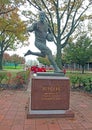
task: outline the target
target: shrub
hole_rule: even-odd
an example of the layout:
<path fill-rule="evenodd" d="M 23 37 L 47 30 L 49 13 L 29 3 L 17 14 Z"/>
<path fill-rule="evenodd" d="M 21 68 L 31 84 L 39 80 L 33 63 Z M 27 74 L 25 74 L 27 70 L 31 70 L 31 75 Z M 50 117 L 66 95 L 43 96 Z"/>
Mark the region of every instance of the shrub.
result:
<path fill-rule="evenodd" d="M 17 73 L 17 75 L 21 80 L 21 77 L 24 81 L 24 83 L 27 83 L 28 79 L 29 79 L 30 71 L 28 70 L 24 71 L 21 71 Z"/>
<path fill-rule="evenodd" d="M 17 88 L 24 87 L 24 84 L 27 84 L 28 82 L 30 71 L 26 70 L 28 71 L 22 71 L 17 73 L 13 72 L 15 73 L 11 72 L 12 73 L 5 71 L 7 72 L 4 72 L 0 73 L 0 83 L 2 87 L 4 84 L 8 84 L 6 86 L 14 88 Z"/>
<path fill-rule="evenodd" d="M 77 88 L 81 88 L 85 91 L 92 92 L 92 78 L 91 74 L 77 74 L 79 73 L 75 74 L 71 73 L 73 74 L 68 74 L 68 75 L 70 78 L 71 85 L 73 89 Z"/>
<path fill-rule="evenodd" d="M 2 80 L 6 78 L 6 72 L 5 71 L 1 71 L 0 74 L 0 85 L 2 81 Z"/>

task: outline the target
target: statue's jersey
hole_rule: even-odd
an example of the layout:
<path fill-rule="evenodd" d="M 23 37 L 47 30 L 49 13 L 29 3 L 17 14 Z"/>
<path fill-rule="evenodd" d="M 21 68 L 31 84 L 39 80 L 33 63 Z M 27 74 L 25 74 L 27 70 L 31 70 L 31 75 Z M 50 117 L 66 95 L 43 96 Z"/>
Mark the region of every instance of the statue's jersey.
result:
<path fill-rule="evenodd" d="M 35 37 L 36 41 L 41 42 L 45 42 L 46 44 L 46 39 L 48 31 L 48 25 L 45 21 L 45 23 L 38 22 L 33 24 L 33 29 L 35 32 Z"/>
<path fill-rule="evenodd" d="M 35 31 L 35 42 L 44 43 L 46 43 L 46 40 L 51 41 L 52 43 L 53 39 L 54 41 L 52 33 L 50 29 L 50 27 L 49 27 L 47 22 L 41 23 L 43 22 L 37 21 L 39 22 L 32 23 L 34 24 L 27 29 L 29 32 Z"/>

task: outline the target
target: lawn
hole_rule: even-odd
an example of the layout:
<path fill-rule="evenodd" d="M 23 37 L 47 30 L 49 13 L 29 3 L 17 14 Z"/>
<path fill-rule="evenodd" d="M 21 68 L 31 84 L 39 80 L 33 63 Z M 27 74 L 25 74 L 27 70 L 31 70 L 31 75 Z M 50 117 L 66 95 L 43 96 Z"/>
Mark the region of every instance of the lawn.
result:
<path fill-rule="evenodd" d="M 16 66 L 3 66 L 3 69 L 6 70 L 23 70 L 23 66 L 21 65 L 17 65 L 19 66 L 14 67 Z"/>

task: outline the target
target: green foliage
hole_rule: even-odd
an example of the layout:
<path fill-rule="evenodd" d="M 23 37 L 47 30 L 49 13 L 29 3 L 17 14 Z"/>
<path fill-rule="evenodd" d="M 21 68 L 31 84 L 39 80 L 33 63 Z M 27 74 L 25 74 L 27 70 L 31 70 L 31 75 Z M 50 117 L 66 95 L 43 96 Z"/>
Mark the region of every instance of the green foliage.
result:
<path fill-rule="evenodd" d="M 4 71 L 6 72 L 0 72 L 0 85 L 3 84 L 5 84 L 9 87 L 13 86 L 12 87 L 12 88 L 16 88 L 25 87 L 23 85 L 28 83 L 30 72 L 28 69 L 27 71 L 13 72 Z"/>
<path fill-rule="evenodd" d="M 0 73 L 0 84 L 1 82 L 5 77 L 6 79 L 6 72 L 2 71 Z"/>
<path fill-rule="evenodd" d="M 28 70 L 24 71 L 22 71 L 17 73 L 16 75 L 16 79 L 18 84 L 24 82 L 22 83 L 27 83 L 28 79 L 29 79 L 30 71 Z"/>
<path fill-rule="evenodd" d="M 78 64 L 82 66 L 82 71 L 84 74 L 84 67 L 87 62 L 89 62 L 92 57 L 92 42 L 91 37 L 90 39 L 87 35 L 83 35 L 79 37 L 75 43 L 71 42 L 65 47 L 64 52 L 64 56 L 66 60 L 67 58 L 68 63 L 70 60 L 70 63 L 74 63 Z"/>
<path fill-rule="evenodd" d="M 75 73 L 77 74 L 73 73 L 72 74 L 68 74 L 68 75 L 70 78 L 71 85 L 73 89 L 79 88 L 80 89 L 84 90 L 85 91 L 92 92 L 92 75 L 90 74 L 81 74 Z"/>
<path fill-rule="evenodd" d="M 42 57 L 38 57 L 37 60 L 44 65 L 50 65 L 50 62 L 47 57 L 43 58 Z"/>
<path fill-rule="evenodd" d="M 0 57 L 0 68 L 2 71 L 2 67 L 3 55 L 6 50 L 15 50 L 20 47 L 27 45 L 28 45 L 28 42 L 25 42 L 28 40 L 28 36 L 27 38 L 28 34 L 26 32 L 26 25 L 21 19 L 19 16 L 18 11 L 19 11 L 17 7 L 16 9 L 13 10 L 7 14 L 6 13 L 0 16 L 0 50 L 1 48 Z M 5 5 L 1 6 L 4 8 L 2 9 L 6 9 L 6 6 Z M 7 7 L 8 9 L 8 6 Z"/>
<path fill-rule="evenodd" d="M 20 4 L 24 4 L 25 2 L 25 0 L 0 0 L 0 15 L 7 14 L 10 12 L 11 12 L 16 9 L 16 8 L 20 6 Z"/>
<path fill-rule="evenodd" d="M 9 0 L 0 0 L 0 4 L 8 4 L 9 2 Z"/>
<path fill-rule="evenodd" d="M 3 58 L 3 68 L 6 69 L 22 69 L 23 66 L 22 66 L 25 62 L 25 58 L 20 56 L 16 54 L 11 55 L 11 57 L 8 53 L 4 53 Z"/>

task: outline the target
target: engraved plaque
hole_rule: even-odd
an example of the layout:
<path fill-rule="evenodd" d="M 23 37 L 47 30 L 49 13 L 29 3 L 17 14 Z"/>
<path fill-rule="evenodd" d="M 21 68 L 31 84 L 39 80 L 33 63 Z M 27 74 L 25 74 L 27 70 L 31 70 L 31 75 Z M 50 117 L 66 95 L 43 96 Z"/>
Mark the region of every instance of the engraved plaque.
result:
<path fill-rule="evenodd" d="M 34 110 L 68 110 L 69 108 L 70 89 L 70 85 L 69 78 L 65 77 L 48 77 L 36 76 L 38 77 L 34 77 L 32 78 L 31 95 L 31 109 Z"/>

